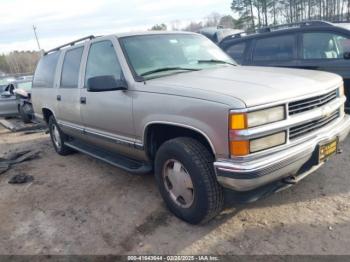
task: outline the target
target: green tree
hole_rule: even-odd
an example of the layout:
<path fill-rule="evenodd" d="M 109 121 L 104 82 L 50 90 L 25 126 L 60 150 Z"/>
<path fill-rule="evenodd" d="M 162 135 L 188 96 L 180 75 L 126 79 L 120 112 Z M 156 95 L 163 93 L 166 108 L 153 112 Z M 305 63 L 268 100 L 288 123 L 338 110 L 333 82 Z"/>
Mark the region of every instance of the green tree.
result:
<path fill-rule="evenodd" d="M 26 73 L 31 74 L 34 72 L 37 63 L 41 55 L 37 52 L 29 51 L 13 51 L 12 53 L 0 55 L 0 71 L 10 74 Z"/>
<path fill-rule="evenodd" d="M 163 23 L 161 24 L 157 24 L 153 26 L 150 30 L 153 31 L 165 31 L 167 30 L 167 26 Z"/>
<path fill-rule="evenodd" d="M 247 22 L 244 27 L 246 27 L 246 29 L 254 29 L 255 27 L 255 22 L 254 11 L 253 0 L 233 0 L 231 5 L 231 9 L 235 12 L 237 12 L 240 16 L 240 20 L 243 21 Z"/>

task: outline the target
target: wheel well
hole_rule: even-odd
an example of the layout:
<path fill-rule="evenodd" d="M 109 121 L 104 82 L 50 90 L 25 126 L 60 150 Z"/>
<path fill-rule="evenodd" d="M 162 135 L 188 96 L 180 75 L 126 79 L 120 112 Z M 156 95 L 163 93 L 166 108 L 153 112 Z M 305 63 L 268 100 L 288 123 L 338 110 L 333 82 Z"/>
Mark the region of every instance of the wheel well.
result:
<path fill-rule="evenodd" d="M 156 154 L 156 153 L 161 145 L 165 142 L 171 139 L 178 137 L 190 137 L 195 139 L 202 143 L 206 147 L 210 153 L 214 156 L 214 153 L 211 145 L 208 140 L 204 135 L 197 131 L 188 128 L 177 126 L 166 124 L 153 124 L 148 126 L 145 133 L 145 149 L 148 156 L 153 160 Z"/>
<path fill-rule="evenodd" d="M 49 123 L 49 119 L 51 115 L 53 115 L 52 111 L 46 108 L 44 108 L 42 109 L 43 115 L 43 117 L 44 119 L 47 124 Z"/>

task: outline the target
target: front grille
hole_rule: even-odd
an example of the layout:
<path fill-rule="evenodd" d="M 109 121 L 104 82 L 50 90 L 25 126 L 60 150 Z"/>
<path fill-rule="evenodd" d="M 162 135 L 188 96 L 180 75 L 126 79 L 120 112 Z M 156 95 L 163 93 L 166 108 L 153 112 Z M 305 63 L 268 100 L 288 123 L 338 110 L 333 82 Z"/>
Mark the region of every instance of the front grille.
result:
<path fill-rule="evenodd" d="M 289 136 L 290 140 L 295 139 L 299 137 L 307 134 L 317 130 L 325 126 L 340 116 L 339 110 L 337 110 L 329 116 L 320 118 L 316 120 L 309 122 L 290 128 Z"/>
<path fill-rule="evenodd" d="M 289 103 L 289 115 L 293 115 L 307 111 L 320 107 L 332 101 L 337 98 L 337 90 L 334 90 L 326 94 L 314 97 L 301 100 L 294 102 Z"/>

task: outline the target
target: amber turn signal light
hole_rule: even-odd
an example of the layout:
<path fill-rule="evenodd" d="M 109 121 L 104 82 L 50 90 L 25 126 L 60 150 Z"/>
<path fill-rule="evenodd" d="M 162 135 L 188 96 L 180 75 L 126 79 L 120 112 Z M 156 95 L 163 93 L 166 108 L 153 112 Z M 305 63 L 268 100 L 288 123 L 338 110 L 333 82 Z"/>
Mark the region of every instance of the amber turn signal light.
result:
<path fill-rule="evenodd" d="M 245 156 L 249 154 L 250 152 L 250 145 L 249 141 L 230 141 L 230 152 L 232 156 Z"/>
<path fill-rule="evenodd" d="M 242 130 L 247 128 L 247 121 L 246 114 L 242 113 L 239 113 L 235 114 L 231 114 L 230 117 L 230 129 L 233 130 Z"/>

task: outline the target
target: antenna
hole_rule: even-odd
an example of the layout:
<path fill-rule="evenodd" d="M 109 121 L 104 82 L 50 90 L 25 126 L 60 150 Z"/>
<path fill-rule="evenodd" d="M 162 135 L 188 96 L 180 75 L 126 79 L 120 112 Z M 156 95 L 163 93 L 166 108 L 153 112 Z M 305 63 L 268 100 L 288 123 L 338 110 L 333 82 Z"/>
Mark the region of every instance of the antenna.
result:
<path fill-rule="evenodd" d="M 33 29 L 35 37 L 38 47 L 39 51 L 41 50 L 41 49 L 38 38 L 36 30 L 38 28 L 34 25 L 33 24 Z"/>

